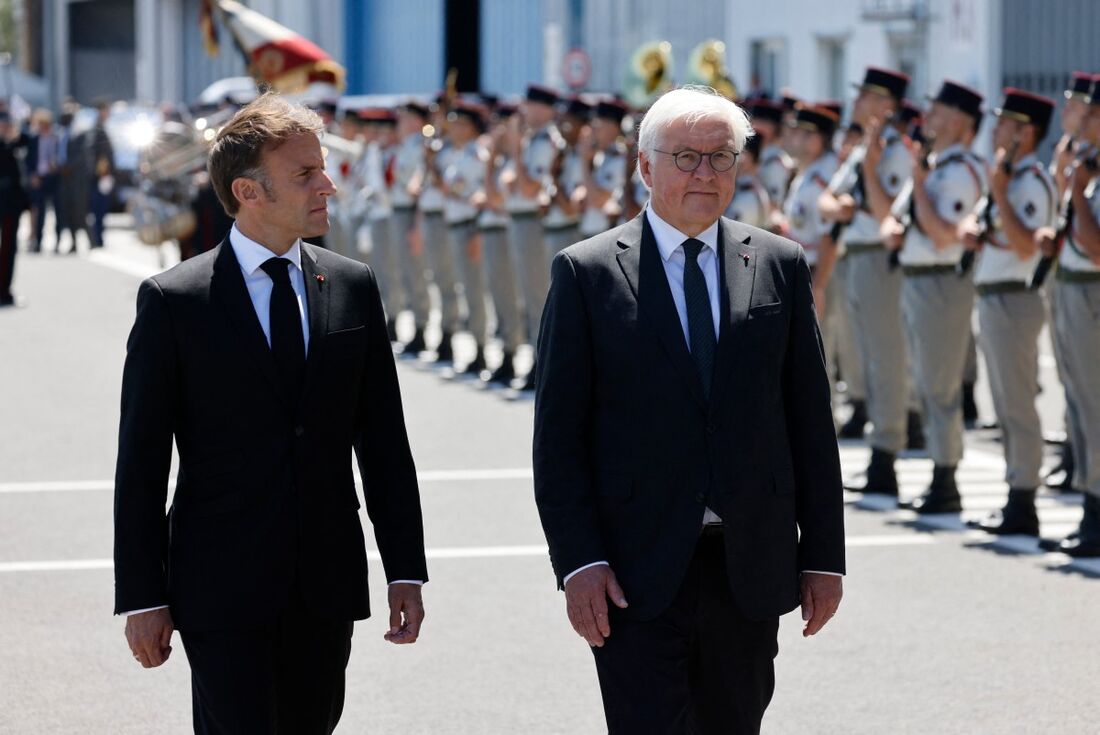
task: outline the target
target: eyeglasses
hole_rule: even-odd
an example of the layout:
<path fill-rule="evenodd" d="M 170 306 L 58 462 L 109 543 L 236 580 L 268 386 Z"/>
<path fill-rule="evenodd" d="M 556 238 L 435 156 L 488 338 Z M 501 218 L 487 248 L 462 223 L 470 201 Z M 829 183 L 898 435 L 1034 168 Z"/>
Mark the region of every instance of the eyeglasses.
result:
<path fill-rule="evenodd" d="M 703 153 L 691 149 L 687 149 L 677 152 L 655 150 L 655 152 L 671 155 L 674 159 L 677 168 L 685 172 L 693 172 L 698 168 L 704 158 L 708 159 L 708 164 L 713 171 L 720 173 L 730 170 L 737 162 L 739 154 L 729 149 L 722 149 L 708 153 Z"/>

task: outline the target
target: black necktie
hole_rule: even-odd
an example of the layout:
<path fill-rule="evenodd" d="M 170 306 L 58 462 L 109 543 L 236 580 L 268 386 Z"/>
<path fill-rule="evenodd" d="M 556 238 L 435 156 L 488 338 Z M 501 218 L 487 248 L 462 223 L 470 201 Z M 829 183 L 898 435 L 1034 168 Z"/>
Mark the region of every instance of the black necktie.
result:
<path fill-rule="evenodd" d="M 291 285 L 288 269 L 292 262 L 286 258 L 272 257 L 260 266 L 273 282 L 269 313 L 270 321 L 270 343 L 286 396 L 293 404 L 300 395 L 305 363 L 305 347 L 299 307 L 296 295 Z"/>
<path fill-rule="evenodd" d="M 684 287 L 687 315 L 690 350 L 698 368 L 705 395 L 709 398 L 712 383 L 716 348 L 716 339 L 710 299 L 704 274 L 698 262 L 698 258 L 705 244 L 697 239 L 691 238 L 682 243 L 685 253 Z"/>

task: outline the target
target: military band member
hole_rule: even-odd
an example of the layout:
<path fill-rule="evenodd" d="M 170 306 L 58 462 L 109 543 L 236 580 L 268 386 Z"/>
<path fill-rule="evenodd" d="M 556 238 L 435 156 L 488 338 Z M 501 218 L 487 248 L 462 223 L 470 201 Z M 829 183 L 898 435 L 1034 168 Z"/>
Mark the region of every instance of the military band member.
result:
<path fill-rule="evenodd" d="M 627 113 L 626 106 L 615 100 L 601 100 L 596 106 L 591 128 L 592 134 L 587 144 L 585 153 L 581 156 L 584 191 L 583 205 L 584 209 L 580 225 L 581 238 L 588 238 L 610 229 L 617 221 L 622 211 L 621 202 L 623 189 L 626 185 L 626 148 L 622 140 L 622 123 Z"/>
<path fill-rule="evenodd" d="M 413 190 L 419 194 L 420 229 L 433 279 L 439 291 L 441 315 L 441 338 L 436 350 L 436 364 L 445 364 L 453 361 L 452 337 L 458 331 L 460 318 L 457 271 L 455 255 L 449 241 L 443 215 L 445 196 L 441 188 L 442 174 L 455 152 L 446 139 L 447 115 L 446 101 L 440 98 L 431 109 L 432 135 L 426 140 L 424 168 L 420 177 L 414 180 Z"/>
<path fill-rule="evenodd" d="M 834 282 L 833 272 L 837 257 L 837 248 L 830 236 L 831 225 L 821 217 L 817 200 L 827 188 L 838 167 L 838 161 L 831 149 L 831 142 L 839 121 L 838 115 L 825 107 L 805 106 L 798 110 L 786 137 L 796 166 L 796 174 L 784 205 L 781 222 L 785 235 L 803 246 L 807 262 L 811 269 L 813 293 L 821 328 L 831 378 L 836 379 L 837 345 L 836 322 L 838 303 L 844 298 L 842 282 Z"/>
<path fill-rule="evenodd" d="M 992 137 L 997 156 L 988 174 L 989 195 L 959 227 L 967 248 L 981 249 L 973 277 L 978 291 L 979 344 L 984 354 L 995 411 L 1003 432 L 1009 500 L 1001 513 L 977 524 L 988 532 L 1038 534 L 1038 520 L 1034 505 L 1043 457 L 1044 441 L 1036 404 L 1039 382 L 1039 337 L 1045 314 L 1041 292 L 1028 288 L 1041 255 L 1035 237 L 1037 229 L 1052 226 L 1057 206 L 1054 184 L 1035 152 L 1047 133 L 1055 104 L 1048 99 L 1010 88 L 1005 90 L 1002 107 L 994 111 L 998 118 Z"/>
<path fill-rule="evenodd" d="M 772 209 L 777 211 L 782 207 L 794 169 L 794 163 L 781 145 L 781 139 L 784 129 L 785 107 L 767 99 L 758 99 L 749 102 L 748 107 L 754 131 L 761 140 L 761 153 L 758 165 L 758 177 L 767 191 Z M 795 114 L 791 111 L 790 118 Z"/>
<path fill-rule="evenodd" d="M 478 203 L 484 196 L 483 192 L 488 152 L 479 145 L 479 138 L 487 130 L 487 113 L 481 105 L 461 101 L 456 103 L 448 116 L 448 139 L 454 151 L 443 174 L 443 189 L 445 194 L 444 213 L 448 236 L 456 262 L 460 264 L 462 286 L 467 309 L 467 325 L 476 342 L 475 358 L 459 371 L 463 375 L 478 376 L 487 368 L 484 351 L 488 336 L 487 289 L 477 220 L 479 213 Z"/>
<path fill-rule="evenodd" d="M 542 312 L 549 287 L 549 262 L 546 256 L 544 229 L 540 220 L 540 210 L 549 203 L 553 163 L 564 143 L 554 123 L 559 97 L 555 91 L 539 85 L 529 85 L 522 108 L 522 115 L 512 117 L 517 127 L 522 122 L 526 130 L 511 158 L 511 165 L 502 180 L 508 188 L 507 206 L 511 219 L 510 239 L 516 256 L 516 263 L 526 307 L 527 337 L 532 344 L 536 344 Z M 523 386 L 523 390 L 534 390 L 535 367 L 531 369 Z"/>
<path fill-rule="evenodd" d="M 759 179 L 758 163 L 762 148 L 762 140 L 758 135 L 747 140 L 738 158 L 737 165 L 737 177 L 734 194 L 725 212 L 725 216 L 752 226 L 767 229 L 772 226 L 771 217 L 772 210 L 768 193 Z"/>
<path fill-rule="evenodd" d="M 392 226 L 408 303 L 414 317 L 415 331 L 412 339 L 403 345 L 402 353 L 413 357 L 427 349 L 425 334 L 431 307 L 428 288 L 427 265 L 423 241 L 417 229 L 415 180 L 422 176 L 425 154 L 424 126 L 428 123 L 429 110 L 426 105 L 413 101 L 405 104 L 397 109 L 397 145 L 393 168 L 393 181 L 390 188 L 393 209 Z"/>
<path fill-rule="evenodd" d="M 873 427 L 870 437 L 872 453 L 865 486 L 857 489 L 897 497 L 898 487 L 894 465 L 897 453 L 906 446 L 908 390 L 905 341 L 900 312 L 901 271 L 890 267 L 890 260 L 879 231 L 904 183 L 909 179 L 912 159 L 897 130 L 888 123 L 900 105 L 909 82 L 907 75 L 873 67 L 868 68 L 854 104 L 853 119 L 865 132 L 864 142 L 852 151 L 818 201 L 820 213 L 827 221 L 841 224 L 841 242 L 848 254 L 848 294 L 855 333 L 859 344 L 866 385 L 868 414 Z"/>
<path fill-rule="evenodd" d="M 590 134 L 588 127 L 593 107 L 579 97 L 573 97 L 567 103 L 559 128 L 562 145 L 558 150 L 552 165 L 551 176 L 552 183 L 548 190 L 549 207 L 543 220 L 544 240 L 549 262 L 561 250 L 577 241 L 582 209 L 582 204 L 574 199 L 584 180 L 583 164 L 580 149 L 584 141 Z"/>
<path fill-rule="evenodd" d="M 1096 164 L 1100 151 L 1100 76 L 1095 76 L 1091 90 L 1091 102 L 1081 128 L 1081 150 L 1075 162 L 1068 167 L 1068 191 L 1071 206 L 1063 242 L 1057 251 L 1059 233 L 1050 228 L 1041 229 L 1037 239 L 1046 255 L 1058 258 L 1057 282 L 1053 294 L 1053 329 L 1068 404 L 1072 406 L 1067 427 L 1071 442 L 1079 459 L 1071 485 L 1081 488 L 1084 493 L 1084 515 L 1077 531 L 1064 539 L 1045 539 L 1040 543 L 1044 549 L 1060 551 L 1075 557 L 1100 557 L 1100 167 Z"/>
<path fill-rule="evenodd" d="M 487 377 L 490 384 L 509 385 L 515 377 L 514 357 L 523 340 L 522 304 L 518 291 L 518 281 L 513 250 L 509 240 L 509 220 L 505 194 L 501 179 L 508 162 L 507 152 L 514 150 L 517 141 L 509 138 L 518 135 L 507 120 L 519 111 L 515 106 L 499 104 L 490 137 L 490 146 L 486 160 L 485 182 L 478 221 L 483 253 L 488 267 L 488 280 L 497 320 L 497 332 L 502 342 L 503 358 L 501 364 Z"/>
<path fill-rule="evenodd" d="M 914 150 L 913 174 L 882 227 L 888 249 L 900 250 L 899 261 L 903 272 L 902 307 L 914 384 L 921 403 L 929 452 L 934 463 L 933 479 L 927 491 L 909 505 L 919 513 L 959 512 L 962 508 L 954 471 L 963 457 L 962 383 L 971 333 L 971 319 L 974 303 L 974 287 L 969 274 L 959 274 L 964 247 L 958 236 L 958 225 L 984 195 L 984 164 L 970 149 L 982 118 L 982 95 L 953 81 L 945 81 L 922 123 L 923 144 Z"/>

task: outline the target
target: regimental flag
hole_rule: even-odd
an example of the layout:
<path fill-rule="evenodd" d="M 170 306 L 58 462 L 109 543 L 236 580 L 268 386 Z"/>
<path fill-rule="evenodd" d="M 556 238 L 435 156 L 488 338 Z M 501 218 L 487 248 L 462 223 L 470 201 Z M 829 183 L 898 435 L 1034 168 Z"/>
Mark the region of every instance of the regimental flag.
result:
<path fill-rule="evenodd" d="M 328 83 L 342 90 L 345 86 L 345 70 L 324 51 L 309 40 L 271 19 L 232 0 L 204 0 L 201 22 L 208 51 L 217 48 L 216 33 L 208 32 L 207 26 L 213 31 L 214 9 L 232 35 L 236 45 L 245 57 L 250 73 L 259 83 L 264 84 L 281 93 L 297 93 L 313 83 Z"/>

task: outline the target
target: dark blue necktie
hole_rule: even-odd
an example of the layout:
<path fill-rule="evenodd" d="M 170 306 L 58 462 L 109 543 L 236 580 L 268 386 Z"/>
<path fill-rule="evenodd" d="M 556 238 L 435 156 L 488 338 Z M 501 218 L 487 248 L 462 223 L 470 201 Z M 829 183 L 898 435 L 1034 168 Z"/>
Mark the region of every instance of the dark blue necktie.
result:
<path fill-rule="evenodd" d="M 684 287 L 690 349 L 700 375 L 705 396 L 709 399 L 713 378 L 716 344 L 716 338 L 710 300 L 705 277 L 698 261 L 699 256 L 705 246 L 703 242 L 690 238 L 683 243 L 685 254 Z"/>
<path fill-rule="evenodd" d="M 293 403 L 301 394 L 305 361 L 304 338 L 298 301 L 291 284 L 288 269 L 292 262 L 286 258 L 272 257 L 260 266 L 269 276 L 273 283 L 269 312 L 270 340 L 272 351 L 287 398 Z"/>

